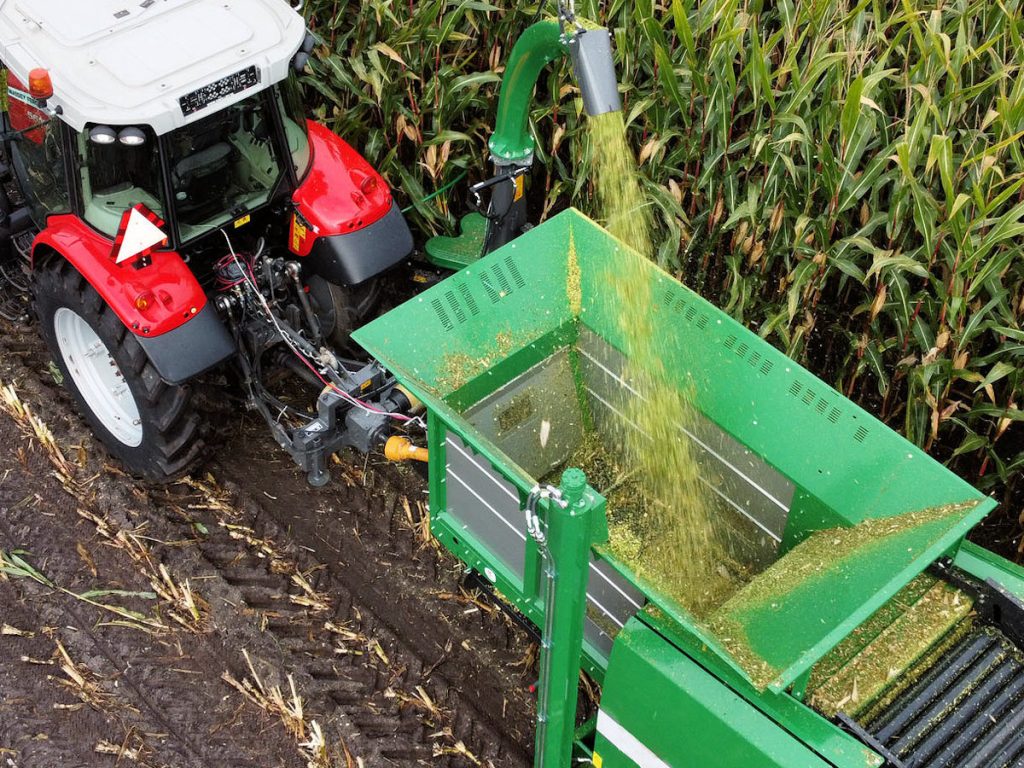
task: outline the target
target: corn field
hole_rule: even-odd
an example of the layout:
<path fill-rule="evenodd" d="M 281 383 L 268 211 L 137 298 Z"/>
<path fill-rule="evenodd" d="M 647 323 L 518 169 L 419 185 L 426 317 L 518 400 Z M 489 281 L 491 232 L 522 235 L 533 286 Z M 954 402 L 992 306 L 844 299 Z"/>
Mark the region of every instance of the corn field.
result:
<path fill-rule="evenodd" d="M 1024 79 L 1020 71 L 1024 30 L 1020 0 L 860 0 L 631 0 L 577 0 L 577 12 L 614 30 L 630 142 L 636 151 L 659 232 L 658 260 L 684 281 L 973 482 L 1003 499 L 1008 531 L 1024 500 L 1020 361 L 1024 355 L 1024 261 L 1017 256 L 1024 232 Z M 410 214 L 423 232 L 449 231 L 464 208 L 461 193 L 422 200 L 466 170 L 476 180 L 486 171 L 486 149 L 503 63 L 518 33 L 543 9 L 506 0 L 312 0 L 306 11 L 319 42 L 306 83 L 319 116 L 364 152 L 414 208 Z M 571 204 L 592 212 L 592 158 L 575 84 L 564 62 L 542 79 L 531 116 L 538 149 L 531 193 L 539 218 Z"/>

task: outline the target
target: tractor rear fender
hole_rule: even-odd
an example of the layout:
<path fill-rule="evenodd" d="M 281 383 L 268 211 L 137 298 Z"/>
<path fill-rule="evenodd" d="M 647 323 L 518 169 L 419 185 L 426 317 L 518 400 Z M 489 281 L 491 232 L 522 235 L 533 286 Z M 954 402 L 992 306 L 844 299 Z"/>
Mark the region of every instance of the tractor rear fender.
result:
<path fill-rule="evenodd" d="M 382 176 L 353 148 L 323 125 L 309 120 L 308 128 L 312 160 L 310 167 L 293 195 L 295 208 L 289 234 L 289 247 L 312 271 L 330 282 L 346 285 L 355 285 L 385 271 L 409 255 L 413 249 L 413 239 L 407 223 Z"/>
<path fill-rule="evenodd" d="M 49 218 L 45 229 L 36 236 L 32 249 L 33 268 L 47 258 L 65 258 L 91 284 L 130 332 L 134 334 L 164 380 L 172 384 L 179 384 L 235 355 L 236 345 L 186 263 L 175 251 L 159 251 L 151 254 L 148 265 L 138 268 L 132 260 L 116 264 L 112 255 L 112 242 L 73 215 L 57 215 Z"/>

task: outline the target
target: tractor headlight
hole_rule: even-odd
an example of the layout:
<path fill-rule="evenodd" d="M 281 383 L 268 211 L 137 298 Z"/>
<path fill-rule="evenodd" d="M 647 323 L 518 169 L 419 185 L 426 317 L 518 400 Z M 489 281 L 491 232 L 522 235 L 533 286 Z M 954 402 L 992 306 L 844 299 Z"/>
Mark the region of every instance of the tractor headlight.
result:
<path fill-rule="evenodd" d="M 117 142 L 117 134 L 111 126 L 103 125 L 95 125 L 89 132 L 89 138 L 91 142 L 100 145 L 109 145 Z"/>
<path fill-rule="evenodd" d="M 146 142 L 146 135 L 140 128 L 132 126 L 122 129 L 119 133 L 117 139 L 123 145 L 131 147 L 140 146 Z"/>

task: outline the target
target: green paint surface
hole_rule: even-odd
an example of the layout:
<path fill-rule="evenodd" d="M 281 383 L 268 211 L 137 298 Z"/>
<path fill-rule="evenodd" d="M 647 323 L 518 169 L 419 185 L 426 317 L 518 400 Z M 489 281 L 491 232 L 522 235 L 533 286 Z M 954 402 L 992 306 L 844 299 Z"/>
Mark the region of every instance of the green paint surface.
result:
<path fill-rule="evenodd" d="M 475 212 L 466 215 L 460 221 L 460 232 L 457 238 L 439 235 L 426 240 L 425 249 L 430 261 L 437 266 L 448 269 L 459 270 L 477 261 L 482 255 L 486 231 L 487 221 L 481 214 Z"/>
<path fill-rule="evenodd" d="M 963 535 L 996 504 L 890 429 L 653 264 L 646 265 L 652 298 L 651 315 L 668 371 L 680 387 L 692 388 L 695 408 L 797 487 L 774 573 L 810 568 L 803 579 L 774 581 L 767 572 L 728 602 L 709 627 L 698 622 L 656 584 L 642 582 L 604 547 L 598 554 L 635 581 L 693 652 L 727 675 L 735 674 L 757 688 L 784 689 L 940 555 L 956 553 Z M 537 481 L 463 419 L 462 411 L 564 346 L 572 349 L 581 323 L 619 350 L 624 348 L 618 324 L 619 301 L 614 276 L 625 246 L 575 210 L 567 210 L 357 331 L 353 336 L 426 404 L 433 424 L 459 435 L 524 494 Z M 494 555 L 463 538 L 446 521 L 443 448 L 432 443 L 431 482 L 431 517 L 446 546 L 472 565 L 494 563 Z M 534 621 L 540 621 L 529 547 L 526 580 L 497 567 L 501 591 Z M 855 542 L 864 531 L 873 533 L 840 557 L 834 547 L 818 560 L 808 556 L 825 535 Z M 584 660 L 600 674 L 608 661 L 589 648 Z M 467 363 L 463 376 L 452 376 L 453 361 Z M 847 529 L 849 533 L 812 534 L 827 529 Z"/>
<path fill-rule="evenodd" d="M 614 649 L 602 699 L 602 710 L 669 766 L 713 766 L 720 768 L 820 768 L 835 764 L 847 766 L 878 766 L 882 760 L 851 739 L 838 738 L 831 746 L 837 762 L 828 762 L 728 688 L 646 625 L 634 620 L 623 629 Z M 594 748 L 606 768 L 630 768 L 635 765 L 624 753 L 621 741 L 616 742 L 599 731 Z"/>
<path fill-rule="evenodd" d="M 954 548 L 962 537 L 980 519 L 977 502 L 928 509 L 890 518 L 866 520 L 855 526 L 815 532 L 741 590 L 709 619 L 711 630 L 747 672 L 756 687 L 788 685 L 842 639 L 946 550 Z"/>

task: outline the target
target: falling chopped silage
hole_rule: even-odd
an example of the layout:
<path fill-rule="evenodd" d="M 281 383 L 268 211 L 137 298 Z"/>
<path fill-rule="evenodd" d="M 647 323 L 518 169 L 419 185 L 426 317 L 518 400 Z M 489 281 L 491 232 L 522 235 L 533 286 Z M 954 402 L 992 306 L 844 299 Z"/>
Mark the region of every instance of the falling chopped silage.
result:
<path fill-rule="evenodd" d="M 623 113 L 610 112 L 591 119 L 590 130 L 595 172 L 595 190 L 607 229 L 623 244 L 613 269 L 603 280 L 616 293 L 619 304 L 618 327 L 625 341 L 626 370 L 624 376 L 640 395 L 631 399 L 614 440 L 614 451 L 635 479 L 633 495 L 646 501 L 613 527 L 609 547 L 645 580 L 699 617 L 712 608 L 738 587 L 725 565 L 729 560 L 721 532 L 714 522 L 708 493 L 702 483 L 690 440 L 682 433 L 682 426 L 692 422 L 691 393 L 679 389 L 666 370 L 653 324 L 654 299 L 645 260 L 653 256 L 650 205 L 641 189 L 635 160 L 626 140 Z"/>

